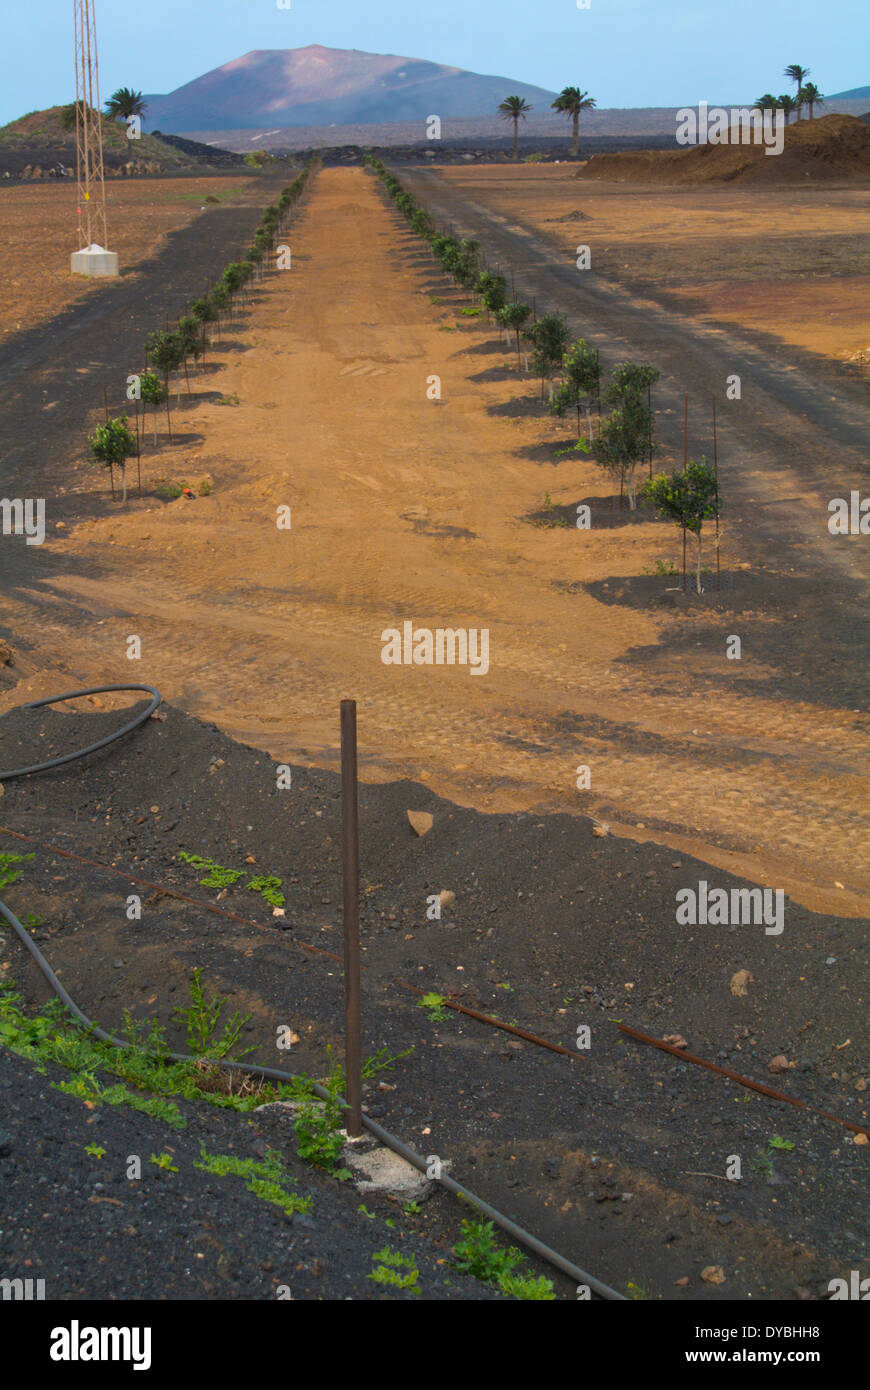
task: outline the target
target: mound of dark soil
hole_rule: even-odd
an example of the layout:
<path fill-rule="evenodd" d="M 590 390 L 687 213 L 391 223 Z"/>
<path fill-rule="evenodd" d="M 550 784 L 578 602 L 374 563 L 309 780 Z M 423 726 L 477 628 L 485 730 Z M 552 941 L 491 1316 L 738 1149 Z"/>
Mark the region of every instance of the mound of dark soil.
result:
<path fill-rule="evenodd" d="M 832 114 L 812 121 L 804 120 L 786 128 L 784 150 L 780 156 L 767 155 L 762 145 L 698 145 L 690 148 L 594 155 L 574 176 L 579 179 L 664 184 L 696 184 L 714 182 L 802 183 L 812 181 L 870 180 L 870 130 L 861 119 L 846 115 Z"/>

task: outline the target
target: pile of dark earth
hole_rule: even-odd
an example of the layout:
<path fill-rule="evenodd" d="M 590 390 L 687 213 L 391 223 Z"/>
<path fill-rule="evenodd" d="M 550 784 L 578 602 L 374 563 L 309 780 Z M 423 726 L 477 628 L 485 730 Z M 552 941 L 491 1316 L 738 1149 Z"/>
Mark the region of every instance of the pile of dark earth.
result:
<path fill-rule="evenodd" d="M 826 1298 L 829 1281 L 855 1267 L 866 1244 L 866 1142 L 847 1127 L 751 1090 L 619 1032 L 619 1021 L 660 1037 L 681 1034 L 690 1051 L 860 1126 L 867 1125 L 865 1042 L 866 921 L 815 915 L 786 898 L 782 934 L 770 935 L 763 926 L 677 926 L 676 893 L 706 880 L 712 889 L 753 886 L 667 848 L 595 836 L 589 820 L 565 814 L 488 815 L 441 800 L 425 787 L 407 781 L 360 787 L 364 1054 L 410 1052 L 365 1085 L 367 1113 L 419 1151 L 450 1162 L 454 1176 L 565 1255 L 628 1296 L 683 1300 Z M 195 967 L 250 1018 L 244 1037 L 252 1060 L 323 1078 L 343 1043 L 340 781 L 332 771 L 293 766 L 291 787 L 279 788 L 279 762 L 166 704 L 145 726 L 106 750 L 47 774 L 8 782 L 0 806 L 1 826 L 31 839 L 0 835 L 0 850 L 35 854 L 5 898 L 14 910 L 44 918 L 32 934 L 80 1006 L 105 1027 L 117 1027 L 124 1012 L 160 1019 L 178 1051 L 187 1049 L 183 1029 L 172 1017 Z M 0 765 L 10 769 L 85 745 L 119 725 L 118 711 L 75 713 L 67 708 L 11 711 L 0 720 Z M 591 1029 L 591 1045 L 572 1059 L 451 1010 L 433 1019 L 407 984 L 492 1015 L 574 1051 L 581 1026 Z M 400 1224 L 398 1248 L 411 1230 L 450 1244 L 463 1212 L 441 1192 Z M 47 999 L 47 985 L 9 932 L 0 959 L 32 1006 Z M 181 850 L 247 875 L 226 890 L 204 888 Z M 282 878 L 283 917 L 249 886 L 252 876 Z M 33 1080 L 48 1096 L 30 1134 L 58 1132 L 45 1079 Z M 432 829 L 418 837 L 407 811 L 431 813 Z M 299 1036 L 289 1052 L 277 1050 L 275 1037 L 284 1024 Z M 174 891 L 245 919 L 243 923 L 179 900 Z M 197 1121 L 246 1133 L 243 1118 Z M 141 896 L 142 920 L 127 920 L 128 895 Z M 103 868 L 62 857 L 50 846 L 98 862 Z M 6 1258 L 25 1255 L 13 1232 Z M 573 1297 L 568 1281 L 555 1277 L 558 1294 Z M 26 1177 L 38 1202 L 39 1168 Z M 770 1061 L 784 1056 L 787 1072 L 771 1073 Z"/>

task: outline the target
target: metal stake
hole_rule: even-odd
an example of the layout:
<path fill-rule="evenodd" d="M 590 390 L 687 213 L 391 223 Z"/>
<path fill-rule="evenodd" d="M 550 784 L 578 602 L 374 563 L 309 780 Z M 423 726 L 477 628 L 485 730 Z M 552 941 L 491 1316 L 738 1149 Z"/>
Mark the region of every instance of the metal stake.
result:
<path fill-rule="evenodd" d="M 346 1130 L 349 1137 L 359 1137 L 362 1133 L 361 1078 L 361 1040 L 359 876 L 356 709 L 355 700 L 342 700 L 340 709 L 341 729 L 342 848 L 345 987 L 345 1033 L 346 1097 L 347 1103 Z"/>

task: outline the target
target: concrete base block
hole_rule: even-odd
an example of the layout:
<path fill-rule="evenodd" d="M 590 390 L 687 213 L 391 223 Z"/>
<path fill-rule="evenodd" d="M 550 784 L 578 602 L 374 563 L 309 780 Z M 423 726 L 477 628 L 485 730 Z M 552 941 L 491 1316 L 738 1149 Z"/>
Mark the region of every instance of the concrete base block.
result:
<path fill-rule="evenodd" d="M 392 1195 L 401 1202 L 419 1202 L 425 1200 L 437 1185 L 403 1158 L 384 1146 L 377 1145 L 364 1152 L 359 1152 L 349 1146 L 343 1148 L 340 1161 L 353 1173 L 355 1186 L 360 1193 L 379 1192 Z M 445 1170 L 450 1166 L 444 1162 L 441 1167 Z"/>
<path fill-rule="evenodd" d="M 107 250 L 95 243 L 70 255 L 70 267 L 71 273 L 94 277 L 119 277 L 119 259 L 118 254 Z"/>

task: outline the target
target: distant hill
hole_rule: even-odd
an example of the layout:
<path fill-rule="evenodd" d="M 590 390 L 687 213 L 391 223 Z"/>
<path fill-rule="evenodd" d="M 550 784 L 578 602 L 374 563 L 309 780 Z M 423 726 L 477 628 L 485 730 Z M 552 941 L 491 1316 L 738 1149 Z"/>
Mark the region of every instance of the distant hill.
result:
<path fill-rule="evenodd" d="M 489 116 L 507 95 L 521 95 L 537 109 L 549 109 L 555 93 L 509 78 L 483 75 L 418 59 L 309 45 L 298 49 L 253 51 L 203 75 L 166 95 L 147 95 L 146 127 L 174 133 L 281 129 L 306 126 L 341 126 L 391 122 L 422 122 L 435 113 L 443 119 Z"/>
<path fill-rule="evenodd" d="M 832 94 L 826 100 L 834 101 L 853 100 L 866 100 L 870 99 L 870 86 L 866 86 Z"/>
<path fill-rule="evenodd" d="M 75 172 L 76 154 L 75 125 L 67 123 L 71 104 L 29 113 L 0 128 L 0 177 L 18 178 L 71 177 Z M 138 140 L 128 140 L 124 123 L 103 115 L 101 121 L 104 168 L 109 177 L 132 173 L 163 173 L 214 166 L 244 166 L 243 156 L 170 137 L 164 140 L 155 135 L 143 132 Z"/>

